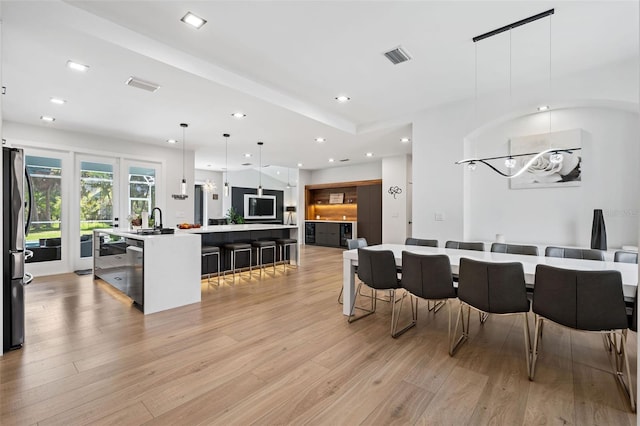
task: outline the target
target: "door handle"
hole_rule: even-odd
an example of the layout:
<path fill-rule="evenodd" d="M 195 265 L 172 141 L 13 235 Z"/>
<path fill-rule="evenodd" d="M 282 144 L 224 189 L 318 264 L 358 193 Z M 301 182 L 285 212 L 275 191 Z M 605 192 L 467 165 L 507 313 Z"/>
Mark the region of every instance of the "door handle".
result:
<path fill-rule="evenodd" d="M 23 285 L 25 285 L 25 286 L 29 284 L 33 281 L 34 277 L 33 276 L 31 273 L 25 272 L 23 280 Z"/>

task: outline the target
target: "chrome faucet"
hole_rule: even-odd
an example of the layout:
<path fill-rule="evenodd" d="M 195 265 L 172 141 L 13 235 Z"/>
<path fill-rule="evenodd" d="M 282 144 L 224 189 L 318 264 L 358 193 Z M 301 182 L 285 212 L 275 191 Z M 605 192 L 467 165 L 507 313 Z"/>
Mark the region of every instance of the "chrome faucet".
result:
<path fill-rule="evenodd" d="M 162 229 L 163 228 L 162 219 L 162 212 L 160 208 L 159 207 L 155 207 L 152 209 L 151 216 L 154 220 L 154 228 Z M 156 209 L 159 213 L 159 223 L 155 218 L 155 213 Z"/>

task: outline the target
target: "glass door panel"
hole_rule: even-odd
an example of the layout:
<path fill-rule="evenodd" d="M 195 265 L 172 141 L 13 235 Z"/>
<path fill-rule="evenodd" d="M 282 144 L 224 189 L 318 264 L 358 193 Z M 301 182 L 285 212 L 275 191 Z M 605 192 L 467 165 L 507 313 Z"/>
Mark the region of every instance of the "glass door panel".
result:
<path fill-rule="evenodd" d="M 98 162 L 80 161 L 79 178 L 80 202 L 80 247 L 79 252 L 81 258 L 92 257 L 92 241 L 93 229 L 113 228 L 114 198 L 114 165 Z"/>
<path fill-rule="evenodd" d="M 62 231 L 61 227 L 62 215 L 62 159 L 41 156 L 25 155 L 25 162 L 26 168 L 31 177 L 32 189 L 32 203 L 31 222 L 26 239 L 26 249 L 33 251 L 33 257 L 29 259 L 29 263 L 59 260 L 62 258 Z"/>

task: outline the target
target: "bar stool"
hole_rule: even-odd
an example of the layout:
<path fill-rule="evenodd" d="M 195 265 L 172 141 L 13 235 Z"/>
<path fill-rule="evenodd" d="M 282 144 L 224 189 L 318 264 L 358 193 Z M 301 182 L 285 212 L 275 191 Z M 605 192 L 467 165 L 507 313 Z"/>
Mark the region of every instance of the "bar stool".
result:
<path fill-rule="evenodd" d="M 231 266 L 233 277 L 235 283 L 236 263 L 236 257 L 238 252 L 249 252 L 249 269 L 250 277 L 251 279 L 252 265 L 252 258 L 251 254 L 252 250 L 252 245 L 248 243 L 236 242 L 232 243 L 228 243 L 223 246 L 230 254 Z M 223 278 L 226 274 L 226 270 L 223 276 Z"/>
<path fill-rule="evenodd" d="M 264 268 L 263 257 L 263 251 L 266 249 L 271 249 L 273 252 L 273 268 L 275 274 L 276 268 L 276 242 L 272 240 L 258 240 L 252 241 L 251 245 L 256 249 L 257 264 L 260 269 L 260 275 L 261 277 Z"/>
<path fill-rule="evenodd" d="M 203 261 L 206 265 L 208 283 L 210 283 L 210 268 L 208 262 L 209 257 L 215 255 L 217 259 L 217 266 L 218 284 L 219 287 L 220 283 L 220 247 L 216 246 L 202 246 L 201 251 L 201 257 Z"/>
<path fill-rule="evenodd" d="M 279 248 L 280 258 L 283 262 L 283 271 L 286 271 L 286 264 L 285 259 L 286 251 L 286 247 L 295 247 L 297 255 L 297 240 L 290 238 L 281 238 L 275 240 L 276 244 Z M 290 250 L 289 265 L 291 258 L 291 251 Z"/>

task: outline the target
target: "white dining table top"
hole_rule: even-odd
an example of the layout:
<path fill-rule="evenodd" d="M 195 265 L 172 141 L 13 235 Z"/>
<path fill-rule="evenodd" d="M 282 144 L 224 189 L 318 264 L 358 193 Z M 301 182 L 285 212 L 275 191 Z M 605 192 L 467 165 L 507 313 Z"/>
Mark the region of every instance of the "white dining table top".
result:
<path fill-rule="evenodd" d="M 391 250 L 394 254 L 396 264 L 400 266 L 402 262 L 402 251 L 408 251 L 421 254 L 444 254 L 449 257 L 453 274 L 458 273 L 459 262 L 462 257 L 491 262 L 520 262 L 523 266 L 526 282 L 530 285 L 534 284 L 536 265 L 541 264 L 562 268 L 581 270 L 615 270 L 621 273 L 625 298 L 634 299 L 638 280 L 638 265 L 616 262 L 575 259 L 498 253 L 487 251 L 476 251 L 397 244 L 381 244 L 365 248 L 375 250 Z M 349 260 L 357 266 L 357 249 L 347 250 L 343 253 L 343 259 Z"/>

